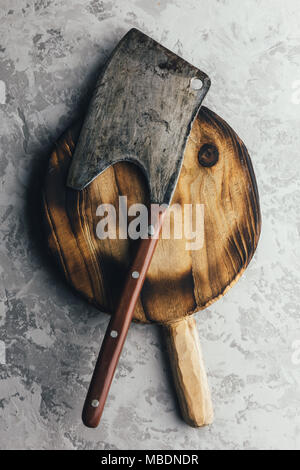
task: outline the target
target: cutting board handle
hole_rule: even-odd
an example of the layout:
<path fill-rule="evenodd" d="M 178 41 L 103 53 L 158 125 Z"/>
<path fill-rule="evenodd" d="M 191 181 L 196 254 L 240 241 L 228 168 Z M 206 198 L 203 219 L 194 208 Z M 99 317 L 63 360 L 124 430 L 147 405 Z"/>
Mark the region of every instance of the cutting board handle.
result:
<path fill-rule="evenodd" d="M 207 426 L 213 422 L 213 408 L 207 376 L 204 364 L 200 342 L 195 319 L 191 316 L 178 321 L 167 324 L 163 326 L 166 335 L 168 351 L 177 392 L 183 417 L 188 424 L 195 427 Z"/>

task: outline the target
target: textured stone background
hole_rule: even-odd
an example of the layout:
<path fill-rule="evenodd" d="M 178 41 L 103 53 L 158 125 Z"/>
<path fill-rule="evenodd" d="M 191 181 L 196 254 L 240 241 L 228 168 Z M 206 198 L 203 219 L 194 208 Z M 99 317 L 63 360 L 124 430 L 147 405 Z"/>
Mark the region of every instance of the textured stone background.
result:
<path fill-rule="evenodd" d="M 300 344 L 299 306 L 300 302 L 299 217 L 300 195 L 299 175 L 300 121 L 300 5 L 298 0 L 181 0 L 165 1 L 133 0 L 111 1 L 87 0 L 1 0 L 0 27 L 1 246 L 0 445 L 1 449 L 130 449 L 256 449 L 300 448 L 300 356 L 297 352 Z M 224 298 L 197 316 L 217 417 L 213 426 L 202 430 L 190 428 L 180 420 L 166 362 L 159 329 L 154 326 L 132 326 L 101 424 L 98 430 L 88 430 L 81 424 L 80 413 L 92 367 L 107 323 L 107 317 L 76 298 L 57 275 L 45 254 L 37 215 L 41 179 L 51 147 L 58 136 L 83 110 L 99 68 L 119 39 L 131 26 L 136 26 L 211 75 L 212 85 L 206 104 L 227 120 L 246 143 L 252 157 L 259 185 L 263 217 L 263 231 L 258 251 L 244 277 Z"/>

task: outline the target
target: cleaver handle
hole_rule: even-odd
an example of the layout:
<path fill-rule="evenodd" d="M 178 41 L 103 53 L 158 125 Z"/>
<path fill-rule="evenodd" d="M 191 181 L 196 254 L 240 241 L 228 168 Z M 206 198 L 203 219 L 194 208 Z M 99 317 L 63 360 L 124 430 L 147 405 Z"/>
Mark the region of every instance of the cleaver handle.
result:
<path fill-rule="evenodd" d="M 166 209 L 158 214 L 156 225 L 154 227 L 153 233 L 149 238 L 141 240 L 138 250 L 127 277 L 119 305 L 115 313 L 112 317 L 107 328 L 102 344 L 85 402 L 82 415 L 83 423 L 88 427 L 94 428 L 98 426 L 114 374 L 128 331 L 133 315 L 137 301 L 144 283 L 147 272 L 158 241 Z"/>

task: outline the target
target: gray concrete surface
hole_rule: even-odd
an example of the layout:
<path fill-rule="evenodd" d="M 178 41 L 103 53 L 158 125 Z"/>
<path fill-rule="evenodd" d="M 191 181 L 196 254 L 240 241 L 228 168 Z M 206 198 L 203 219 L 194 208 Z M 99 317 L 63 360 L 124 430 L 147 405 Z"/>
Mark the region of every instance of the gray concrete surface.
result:
<path fill-rule="evenodd" d="M 299 234 L 300 230 L 300 158 L 300 3 L 296 0 L 207 0 L 163 1 L 133 0 L 111 1 L 83 0 L 2 0 L 0 8 L 0 31 L 1 239 L 0 448 L 10 449 L 300 449 L 300 325 L 299 321 L 300 283 Z M 213 82 L 206 104 L 229 122 L 246 143 L 253 160 L 260 192 L 263 217 L 263 230 L 258 252 L 242 280 L 220 301 L 197 316 L 215 407 L 215 423 L 207 429 L 191 429 L 180 420 L 159 329 L 154 326 L 132 326 L 104 414 L 101 426 L 96 430 L 84 429 L 80 419 L 81 408 L 97 351 L 107 323 L 107 317 L 77 298 L 62 281 L 44 253 L 38 209 L 40 184 L 50 150 L 56 138 L 83 110 L 99 68 L 117 42 L 132 25 L 139 28 L 208 73 Z"/>

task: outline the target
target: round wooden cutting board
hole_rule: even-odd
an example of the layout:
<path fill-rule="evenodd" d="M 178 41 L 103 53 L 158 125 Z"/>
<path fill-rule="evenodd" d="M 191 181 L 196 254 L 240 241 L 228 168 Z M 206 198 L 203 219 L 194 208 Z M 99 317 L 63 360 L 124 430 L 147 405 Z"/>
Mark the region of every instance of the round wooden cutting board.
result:
<path fill-rule="evenodd" d="M 134 315 L 135 320 L 141 322 L 159 322 L 165 326 L 174 377 L 183 414 L 189 424 L 198 426 L 212 422 L 212 409 L 204 366 L 194 320 L 190 315 L 206 307 L 219 298 L 237 281 L 246 268 L 254 253 L 259 239 L 261 224 L 258 193 L 251 162 L 244 144 L 226 122 L 207 108 L 202 107 L 192 129 L 185 152 L 183 165 L 172 203 L 177 205 L 177 211 L 190 203 L 195 210 L 197 204 L 202 204 L 204 209 L 203 246 L 193 249 L 187 248 L 192 240 L 187 240 L 184 231 L 181 239 L 159 239 Z M 128 207 L 135 203 L 148 204 L 148 193 L 145 179 L 137 166 L 124 162 L 115 164 L 100 175 L 85 189 L 79 192 L 66 188 L 66 178 L 80 129 L 79 123 L 69 130 L 58 142 L 51 156 L 43 193 L 43 204 L 48 245 L 69 283 L 90 302 L 102 311 L 113 313 L 117 307 L 128 268 L 139 242 L 127 239 L 112 239 L 98 240 L 95 229 L 101 218 L 95 214 L 99 204 L 113 204 L 119 219 L 119 196 L 127 196 Z M 175 219 L 171 218 L 171 229 Z"/>

